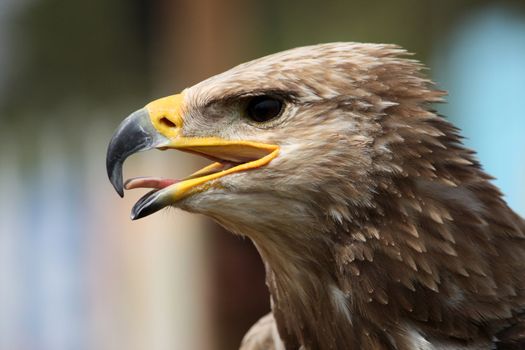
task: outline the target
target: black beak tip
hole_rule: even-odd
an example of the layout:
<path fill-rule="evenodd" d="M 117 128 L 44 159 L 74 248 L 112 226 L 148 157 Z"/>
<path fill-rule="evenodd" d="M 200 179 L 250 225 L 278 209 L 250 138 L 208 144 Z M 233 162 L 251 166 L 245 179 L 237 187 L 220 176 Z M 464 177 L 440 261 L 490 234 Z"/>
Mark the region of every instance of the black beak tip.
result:
<path fill-rule="evenodd" d="M 130 217 L 131 217 L 131 220 L 137 220 L 147 216 L 154 213 L 158 211 L 166 206 L 166 204 L 163 200 L 159 199 L 159 195 L 157 194 L 157 190 L 153 190 L 146 194 L 138 200 L 132 209 Z"/>
<path fill-rule="evenodd" d="M 120 197 L 123 198 L 124 196 L 124 191 L 122 181 L 122 180 L 120 177 L 116 179 L 110 179 L 110 181 L 112 184 L 114 188 Z"/>
<path fill-rule="evenodd" d="M 124 197 L 124 189 L 122 177 L 122 164 L 119 162 L 112 161 L 108 161 L 107 164 L 107 171 L 108 177 L 112 185 L 121 198 Z"/>

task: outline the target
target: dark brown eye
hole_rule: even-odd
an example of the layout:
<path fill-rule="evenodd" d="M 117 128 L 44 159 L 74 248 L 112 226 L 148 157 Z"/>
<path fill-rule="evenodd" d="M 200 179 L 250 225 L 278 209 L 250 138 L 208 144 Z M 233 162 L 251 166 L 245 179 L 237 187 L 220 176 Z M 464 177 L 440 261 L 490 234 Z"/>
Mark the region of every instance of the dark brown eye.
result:
<path fill-rule="evenodd" d="M 246 111 L 249 118 L 254 121 L 259 122 L 263 122 L 268 121 L 279 116 L 281 112 L 283 107 L 283 102 L 279 99 L 274 97 L 263 95 L 265 96 L 257 96 L 252 98 L 248 103 Z"/>

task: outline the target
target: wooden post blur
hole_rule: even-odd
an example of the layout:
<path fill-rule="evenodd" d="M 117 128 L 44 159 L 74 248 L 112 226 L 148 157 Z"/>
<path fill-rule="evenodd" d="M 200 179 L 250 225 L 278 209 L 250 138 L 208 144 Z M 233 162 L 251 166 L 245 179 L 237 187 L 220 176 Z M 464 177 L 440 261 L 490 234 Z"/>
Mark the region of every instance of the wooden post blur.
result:
<path fill-rule="evenodd" d="M 165 0 L 160 2 L 159 8 L 152 21 L 154 29 L 152 55 L 155 74 L 155 86 L 158 90 L 158 96 L 176 93 L 184 88 L 215 74 L 219 73 L 241 62 L 246 59 L 246 51 L 252 49 L 255 35 L 254 21 L 257 14 L 253 2 L 240 0 L 185 0 L 175 1 Z M 248 240 L 242 241 L 207 220 L 203 234 L 190 236 L 181 231 L 178 240 L 196 240 L 197 255 L 203 257 L 209 269 L 200 271 L 205 274 L 197 276 L 192 266 L 188 266 L 187 274 L 198 278 L 205 291 L 193 291 L 201 300 L 194 298 L 191 301 L 201 314 L 193 314 L 190 320 L 201 334 L 200 341 L 190 346 L 175 348 L 212 349 L 233 349 L 237 347 L 242 336 L 255 320 L 268 310 L 268 297 L 264 283 L 264 271 L 259 258 Z M 202 164 L 200 159 L 185 157 L 175 167 L 194 168 L 198 164 Z M 187 315 L 175 309 L 175 317 L 180 323 Z M 184 330 L 172 330 L 178 336 L 188 336 L 179 333 Z M 176 294 L 182 293 L 176 289 Z"/>

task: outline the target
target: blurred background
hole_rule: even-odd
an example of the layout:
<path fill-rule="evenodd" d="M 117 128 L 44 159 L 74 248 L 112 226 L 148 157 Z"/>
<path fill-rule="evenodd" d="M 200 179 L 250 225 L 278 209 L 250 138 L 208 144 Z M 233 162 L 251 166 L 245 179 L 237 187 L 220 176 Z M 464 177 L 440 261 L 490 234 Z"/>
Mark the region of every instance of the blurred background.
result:
<path fill-rule="evenodd" d="M 105 172 L 105 148 L 114 129 L 127 114 L 155 98 L 175 93 L 205 78 L 247 60 L 292 47 L 323 42 L 340 41 L 386 42 L 402 45 L 431 67 L 430 76 L 451 94 L 447 102 L 437 109 L 462 128 L 467 144 L 478 151 L 482 162 L 515 210 L 525 215 L 525 1 L 444 0 L 352 1 L 203 0 L 0 0 L 0 350 L 123 349 L 187 349 L 220 350 L 235 349 L 249 326 L 269 310 L 263 267 L 250 242 L 226 233 L 205 218 L 171 210 L 132 223 L 128 218 L 131 207 L 141 194 L 132 191 L 121 201 L 108 183 Z M 126 177 L 146 175 L 184 176 L 201 166 L 200 160 L 173 152 L 149 152 L 147 156 L 137 155 L 126 163 Z"/>

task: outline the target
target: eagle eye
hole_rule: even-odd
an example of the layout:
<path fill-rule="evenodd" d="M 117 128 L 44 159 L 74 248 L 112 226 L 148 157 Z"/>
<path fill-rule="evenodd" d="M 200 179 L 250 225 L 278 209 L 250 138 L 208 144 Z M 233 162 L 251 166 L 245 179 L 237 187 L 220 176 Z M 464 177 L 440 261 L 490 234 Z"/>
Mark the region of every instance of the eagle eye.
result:
<path fill-rule="evenodd" d="M 277 117 L 281 114 L 283 107 L 283 101 L 275 97 L 266 95 L 261 96 L 256 96 L 250 99 L 247 105 L 246 110 L 247 117 L 254 121 L 259 122 L 264 122 L 268 121 Z"/>

